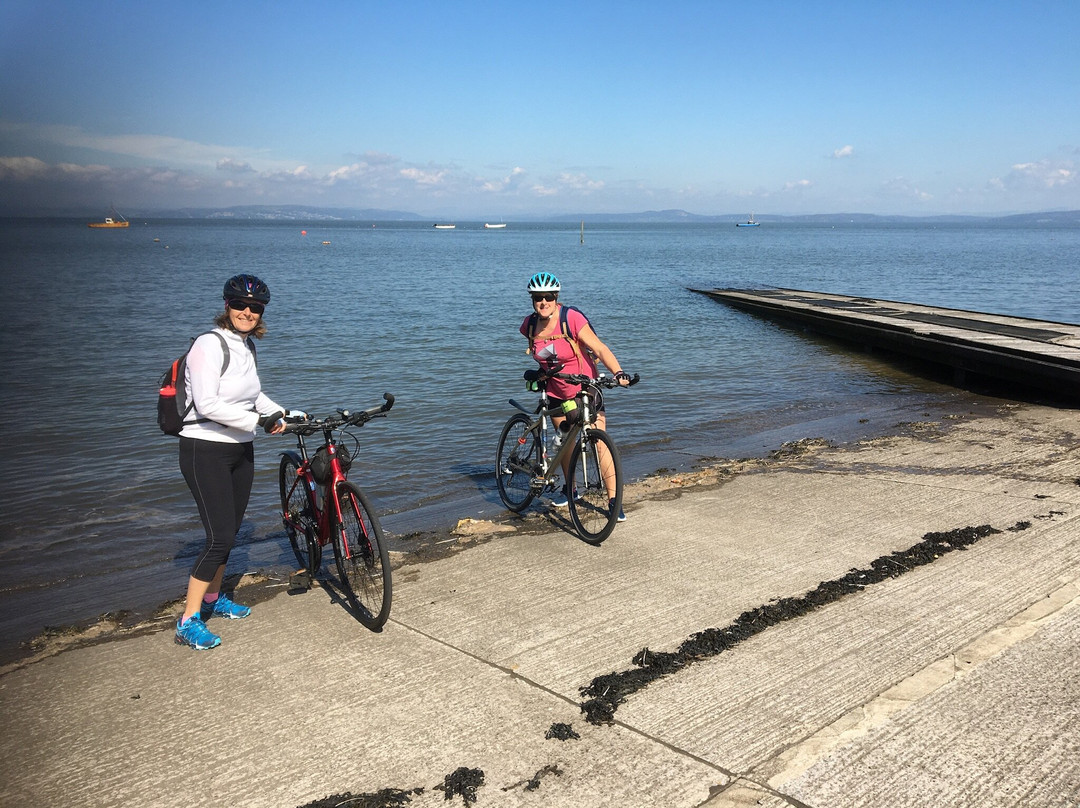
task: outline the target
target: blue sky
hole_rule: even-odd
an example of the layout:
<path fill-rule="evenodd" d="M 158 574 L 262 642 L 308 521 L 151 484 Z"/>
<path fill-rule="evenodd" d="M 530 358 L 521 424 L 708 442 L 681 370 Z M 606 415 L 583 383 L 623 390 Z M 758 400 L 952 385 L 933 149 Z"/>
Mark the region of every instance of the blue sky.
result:
<path fill-rule="evenodd" d="M 1080 208 L 1080 2 L 877 2 L 634 2 L 456 3 L 438 2 L 67 2 L 4 0 L 0 5 L 0 213 L 79 209 L 99 213 L 111 204 L 133 214 L 191 206 L 290 204 L 405 210 L 437 218 L 484 219 L 680 208 L 697 214 L 770 213 L 989 214 Z"/>

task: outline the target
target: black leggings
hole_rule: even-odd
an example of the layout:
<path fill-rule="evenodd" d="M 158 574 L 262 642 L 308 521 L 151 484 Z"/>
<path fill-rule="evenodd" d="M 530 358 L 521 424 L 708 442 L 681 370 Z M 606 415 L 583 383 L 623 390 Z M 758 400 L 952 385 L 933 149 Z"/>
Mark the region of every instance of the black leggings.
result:
<path fill-rule="evenodd" d="M 253 442 L 227 443 L 181 437 L 179 443 L 179 458 L 180 468 L 197 505 L 206 533 L 206 545 L 195 561 L 191 574 L 197 581 L 212 582 L 220 566 L 226 563 L 232 548 L 249 500 L 254 474 Z"/>

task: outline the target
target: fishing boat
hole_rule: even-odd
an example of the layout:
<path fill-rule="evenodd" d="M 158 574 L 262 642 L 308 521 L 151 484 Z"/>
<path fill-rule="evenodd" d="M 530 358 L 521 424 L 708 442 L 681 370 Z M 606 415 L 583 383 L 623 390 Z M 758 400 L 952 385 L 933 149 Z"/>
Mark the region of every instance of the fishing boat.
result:
<path fill-rule="evenodd" d="M 129 222 L 120 214 L 111 207 L 109 212 L 102 222 L 94 222 L 88 223 L 88 227 L 93 228 L 125 228 L 129 227 Z"/>
<path fill-rule="evenodd" d="M 506 223 L 485 223 L 484 226 L 485 229 L 502 229 L 506 228 Z"/>
<path fill-rule="evenodd" d="M 756 227 L 760 225 L 760 223 L 756 222 L 754 218 L 754 214 L 752 212 L 746 222 L 740 222 L 736 223 L 736 227 Z"/>
<path fill-rule="evenodd" d="M 436 229 L 449 230 L 457 228 L 455 224 L 439 224 L 437 223 L 432 226 Z"/>

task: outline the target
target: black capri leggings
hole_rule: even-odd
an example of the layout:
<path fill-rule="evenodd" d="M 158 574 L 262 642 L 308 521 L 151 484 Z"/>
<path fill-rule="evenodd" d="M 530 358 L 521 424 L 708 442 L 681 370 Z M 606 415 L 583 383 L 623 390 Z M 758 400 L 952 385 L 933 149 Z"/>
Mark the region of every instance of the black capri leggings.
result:
<path fill-rule="evenodd" d="M 206 533 L 206 546 L 196 558 L 191 574 L 197 581 L 212 582 L 220 566 L 226 563 L 232 548 L 249 500 L 254 474 L 253 442 L 227 443 L 181 437 L 179 443 L 179 458 L 180 468 L 197 505 Z"/>

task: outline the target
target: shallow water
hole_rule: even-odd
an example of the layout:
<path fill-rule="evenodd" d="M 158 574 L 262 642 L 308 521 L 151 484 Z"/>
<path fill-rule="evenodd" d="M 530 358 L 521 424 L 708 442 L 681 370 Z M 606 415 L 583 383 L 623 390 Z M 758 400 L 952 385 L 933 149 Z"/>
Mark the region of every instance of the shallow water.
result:
<path fill-rule="evenodd" d="M 702 455 L 746 455 L 767 451 L 807 428 L 849 428 L 860 411 L 889 412 L 900 402 L 948 402 L 957 391 L 886 362 L 722 306 L 686 288 L 789 286 L 1076 323 L 1080 229 L 956 225 L 766 225 L 752 229 L 710 225 L 598 225 L 587 228 L 583 245 L 577 225 L 517 224 L 495 231 L 464 223 L 452 232 L 414 224 L 278 224 L 194 221 L 135 222 L 127 231 L 93 231 L 80 221 L 0 222 L 0 264 L 5 271 L 6 316 L 1 324 L 0 389 L 6 414 L 0 429 L 9 462 L 2 469 L 5 520 L 0 530 L 0 610 L 9 637 L 119 609 L 145 607 L 179 595 L 203 532 L 176 463 L 176 441 L 158 433 L 153 410 L 158 375 L 192 337 L 210 326 L 226 276 L 251 271 L 266 280 L 274 294 L 258 356 L 265 390 L 281 404 L 319 414 L 376 405 L 387 390 L 398 398 L 392 414 L 359 430 L 360 453 L 351 476 L 368 491 L 393 534 L 446 527 L 460 516 L 501 513 L 492 477 L 494 444 L 512 397 L 527 401 L 520 374 L 532 364 L 517 328 L 530 307 L 523 287 L 533 271 L 550 270 L 563 279 L 563 301 L 582 307 L 626 369 L 642 374 L 642 384 L 609 396 L 609 424 L 632 476 L 691 463 Z M 292 563 L 276 512 L 276 454 L 290 444 L 286 438 L 259 437 L 256 442 L 258 476 L 233 568 L 272 567 Z"/>

